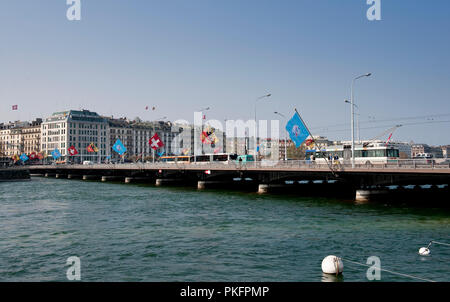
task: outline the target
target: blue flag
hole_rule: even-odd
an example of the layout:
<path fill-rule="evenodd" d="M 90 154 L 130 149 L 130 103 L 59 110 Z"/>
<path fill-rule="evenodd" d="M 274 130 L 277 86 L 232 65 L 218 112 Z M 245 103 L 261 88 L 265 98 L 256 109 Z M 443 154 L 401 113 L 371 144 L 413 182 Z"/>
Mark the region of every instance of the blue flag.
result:
<path fill-rule="evenodd" d="M 300 117 L 297 112 L 296 112 L 292 118 L 290 119 L 286 125 L 286 129 L 289 134 L 291 139 L 295 144 L 297 148 L 305 141 L 310 134 L 306 126 Z"/>
<path fill-rule="evenodd" d="M 125 146 L 123 144 L 120 139 L 117 139 L 116 143 L 113 145 L 112 149 L 118 153 L 119 155 L 123 155 L 127 150 Z"/>
<path fill-rule="evenodd" d="M 60 151 L 56 148 L 57 149 L 54 149 L 51 153 L 54 159 L 57 159 L 61 157 L 61 155 Z"/>
<path fill-rule="evenodd" d="M 20 159 L 24 162 L 25 162 L 29 159 L 27 155 L 24 153 L 20 156 Z"/>

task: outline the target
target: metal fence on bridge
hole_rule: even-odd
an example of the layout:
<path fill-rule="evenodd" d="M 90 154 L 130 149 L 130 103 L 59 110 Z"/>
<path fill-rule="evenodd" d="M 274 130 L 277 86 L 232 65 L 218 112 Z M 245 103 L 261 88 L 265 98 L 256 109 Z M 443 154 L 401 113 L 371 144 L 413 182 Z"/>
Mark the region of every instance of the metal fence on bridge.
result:
<path fill-rule="evenodd" d="M 83 165 L 77 164 L 57 164 L 28 166 L 35 168 L 58 168 L 89 169 L 135 169 L 139 170 L 152 169 L 209 170 L 251 170 L 255 169 L 266 170 L 281 169 L 285 170 L 308 169 L 339 171 L 349 171 L 353 170 L 351 161 L 344 161 L 340 160 L 334 161 L 289 160 L 287 161 L 262 161 L 241 163 L 237 162 L 198 162 L 194 163 L 178 162 L 165 163 L 161 162 L 149 163 L 135 162 L 137 163 L 114 163 L 116 164 L 107 163 Z M 404 159 L 406 160 L 393 160 L 386 163 L 377 163 L 355 164 L 355 170 L 377 170 L 381 169 L 418 170 L 426 169 L 441 170 L 450 170 L 450 164 L 447 160 L 439 163 L 433 161 L 427 162 L 420 160 Z"/>

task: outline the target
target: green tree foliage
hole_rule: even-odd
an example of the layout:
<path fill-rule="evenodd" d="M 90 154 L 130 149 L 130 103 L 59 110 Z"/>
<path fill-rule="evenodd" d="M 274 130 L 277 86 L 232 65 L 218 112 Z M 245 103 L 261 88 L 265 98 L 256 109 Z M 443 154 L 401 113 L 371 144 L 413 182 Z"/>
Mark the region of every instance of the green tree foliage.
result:
<path fill-rule="evenodd" d="M 288 159 L 299 160 L 304 160 L 305 158 L 305 152 L 306 148 L 305 144 L 303 144 L 298 148 L 291 142 L 289 142 L 287 148 L 287 155 Z"/>

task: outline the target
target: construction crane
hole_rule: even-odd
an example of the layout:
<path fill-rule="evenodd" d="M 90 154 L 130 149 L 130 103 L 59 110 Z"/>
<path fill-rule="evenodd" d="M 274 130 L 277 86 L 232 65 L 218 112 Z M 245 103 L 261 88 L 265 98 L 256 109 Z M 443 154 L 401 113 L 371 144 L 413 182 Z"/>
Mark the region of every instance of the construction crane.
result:
<path fill-rule="evenodd" d="M 393 134 L 398 128 L 402 127 L 402 125 L 397 125 L 393 127 L 386 130 L 380 134 L 375 137 L 371 139 L 367 142 L 363 143 L 363 147 L 365 148 L 369 146 L 370 144 L 384 136 L 388 134 L 390 134 L 386 142 L 386 144 L 389 142 Z"/>

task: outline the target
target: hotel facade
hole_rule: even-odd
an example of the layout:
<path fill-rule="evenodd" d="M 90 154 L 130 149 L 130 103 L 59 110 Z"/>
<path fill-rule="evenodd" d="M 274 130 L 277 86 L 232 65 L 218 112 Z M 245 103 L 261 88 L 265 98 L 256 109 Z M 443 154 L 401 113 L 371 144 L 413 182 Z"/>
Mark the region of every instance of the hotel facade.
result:
<path fill-rule="evenodd" d="M 109 154 L 110 150 L 108 124 L 107 120 L 96 113 L 86 110 L 78 111 L 73 110 L 55 113 L 51 116 L 45 119 L 41 126 L 41 152 L 47 157 L 51 157 L 52 152 L 57 148 L 61 155 L 60 161 L 69 159 L 68 152 L 68 148 L 73 147 L 77 148 L 78 154 L 70 158 L 70 162 L 81 163 L 86 160 L 95 162 L 99 162 Z M 88 152 L 87 147 L 92 144 L 98 149 L 98 152 Z"/>

